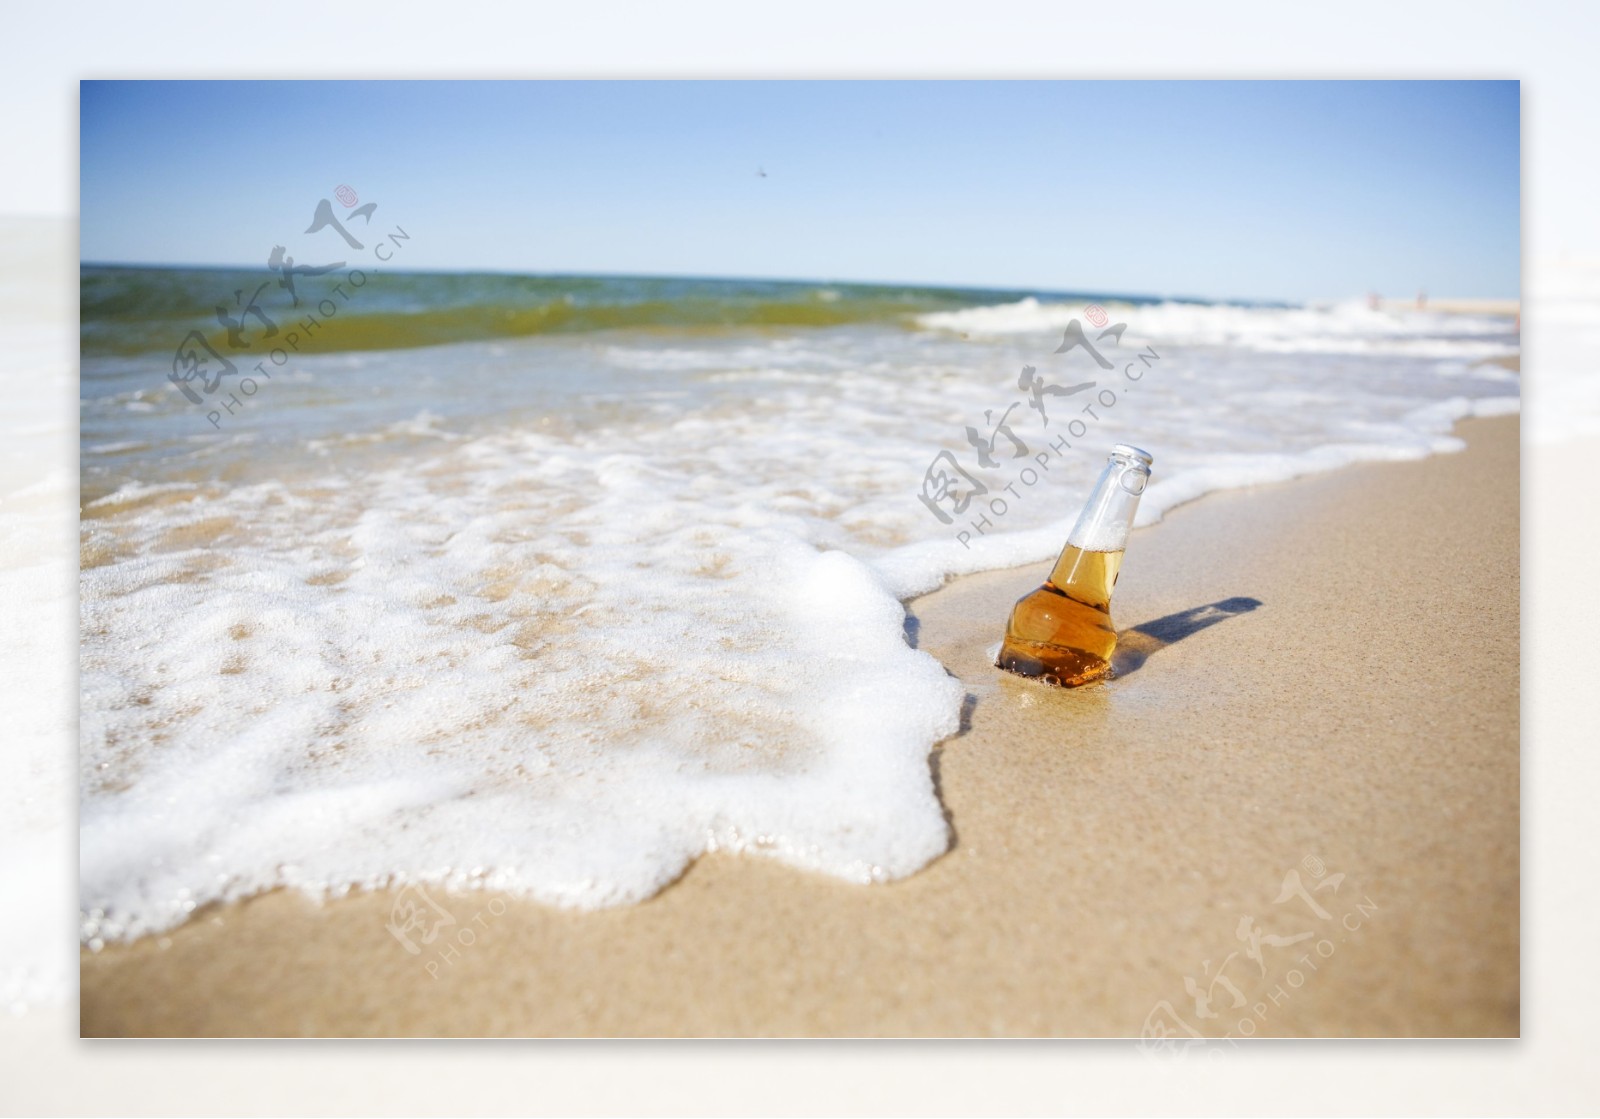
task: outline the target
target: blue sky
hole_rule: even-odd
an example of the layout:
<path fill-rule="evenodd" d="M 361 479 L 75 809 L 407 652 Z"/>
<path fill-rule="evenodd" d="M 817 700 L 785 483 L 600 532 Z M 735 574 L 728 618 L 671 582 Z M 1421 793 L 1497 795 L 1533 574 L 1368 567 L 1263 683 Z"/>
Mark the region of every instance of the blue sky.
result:
<path fill-rule="evenodd" d="M 880 281 L 1287 300 L 1363 294 L 1514 297 L 1519 292 L 1519 88 L 1516 82 L 848 82 L 844 83 L 86 82 L 81 85 L 81 259 L 92 262 L 260 265 L 279 243 L 307 264 L 332 234 L 304 235 L 317 201 L 349 183 L 381 224 L 405 227 L 410 268 L 665 274 Z"/>

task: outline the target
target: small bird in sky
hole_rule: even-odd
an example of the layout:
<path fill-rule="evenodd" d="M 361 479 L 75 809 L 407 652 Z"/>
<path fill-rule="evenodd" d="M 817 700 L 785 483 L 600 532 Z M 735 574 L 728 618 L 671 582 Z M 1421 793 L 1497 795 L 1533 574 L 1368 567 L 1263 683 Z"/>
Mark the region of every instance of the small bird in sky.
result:
<path fill-rule="evenodd" d="M 758 166 L 758 169 L 756 173 L 757 176 L 764 178 L 768 177 L 763 167 Z"/>

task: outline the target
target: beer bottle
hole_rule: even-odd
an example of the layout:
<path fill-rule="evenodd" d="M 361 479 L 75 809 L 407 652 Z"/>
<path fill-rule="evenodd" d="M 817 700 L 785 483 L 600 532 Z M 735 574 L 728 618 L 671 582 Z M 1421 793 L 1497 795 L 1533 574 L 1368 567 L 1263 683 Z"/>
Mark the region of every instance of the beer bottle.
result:
<path fill-rule="evenodd" d="M 999 668 L 1056 686 L 1075 687 L 1108 675 L 1117 639 L 1108 608 L 1139 500 L 1149 480 L 1152 455 L 1138 448 L 1121 443 L 1115 446 L 1046 583 L 1015 603 L 997 662 Z"/>

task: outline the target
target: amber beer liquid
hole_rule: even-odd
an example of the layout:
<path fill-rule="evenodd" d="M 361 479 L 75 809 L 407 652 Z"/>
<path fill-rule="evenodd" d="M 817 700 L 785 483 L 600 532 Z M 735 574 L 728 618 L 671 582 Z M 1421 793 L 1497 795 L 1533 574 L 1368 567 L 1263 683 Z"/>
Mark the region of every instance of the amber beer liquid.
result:
<path fill-rule="evenodd" d="M 1140 497 L 1147 486 L 1153 456 L 1137 447 L 1117 444 L 1046 583 L 1015 603 L 996 665 L 1002 669 L 1056 686 L 1073 687 L 1104 678 L 1110 673 L 1117 637 L 1108 608 Z"/>

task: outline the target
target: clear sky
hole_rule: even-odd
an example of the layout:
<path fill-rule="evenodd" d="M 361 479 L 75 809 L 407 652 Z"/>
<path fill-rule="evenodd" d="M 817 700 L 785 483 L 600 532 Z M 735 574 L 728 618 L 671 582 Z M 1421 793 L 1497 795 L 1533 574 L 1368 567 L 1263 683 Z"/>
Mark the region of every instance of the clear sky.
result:
<path fill-rule="evenodd" d="M 278 243 L 313 256 L 304 233 L 317 202 L 343 183 L 377 206 L 374 222 L 406 228 L 408 267 L 526 272 L 601 272 L 909 282 L 1122 293 L 1295 300 L 1367 293 L 1515 297 L 1519 291 L 1520 90 L 1517 82 L 533 82 L 84 82 L 81 89 L 81 259 L 90 262 L 260 265 Z"/>

